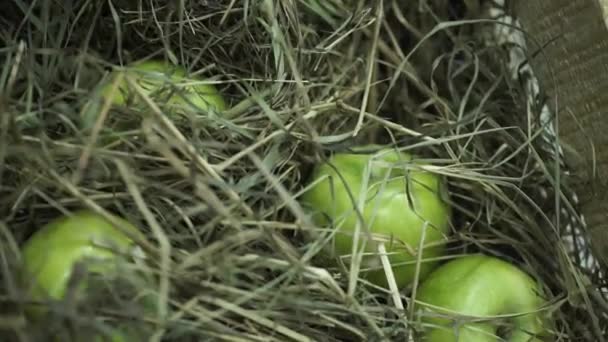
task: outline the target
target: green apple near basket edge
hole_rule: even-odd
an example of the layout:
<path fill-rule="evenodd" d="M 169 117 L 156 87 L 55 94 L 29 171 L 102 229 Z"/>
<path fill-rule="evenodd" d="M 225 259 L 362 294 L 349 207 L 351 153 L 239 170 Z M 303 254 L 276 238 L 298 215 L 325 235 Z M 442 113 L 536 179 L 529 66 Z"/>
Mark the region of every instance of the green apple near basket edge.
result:
<path fill-rule="evenodd" d="M 437 260 L 431 260 L 443 254 L 445 237 L 448 233 L 451 210 L 445 199 L 447 195 L 446 185 L 443 178 L 436 174 L 420 169 L 421 164 L 411 154 L 375 145 L 368 145 L 355 148 L 354 152 L 335 153 L 327 162 L 316 166 L 310 181 L 310 188 L 302 195 L 302 202 L 310 212 L 315 224 L 326 227 L 330 225 L 337 230 L 330 248 L 335 256 L 352 256 L 353 236 L 359 219 L 354 207 L 362 196 L 366 197 L 360 212 L 373 239 L 369 240 L 364 229 L 360 229 L 359 239 L 366 241 L 360 272 L 360 276 L 379 286 L 387 286 L 386 275 L 378 255 L 378 242 L 384 242 L 397 285 L 401 288 L 411 284 L 415 276 L 418 253 L 422 252 L 418 279 L 422 279 L 435 267 Z M 378 153 L 364 151 L 373 149 Z M 347 189 L 351 189 L 352 200 Z M 424 232 L 424 242 L 420 243 Z"/>
<path fill-rule="evenodd" d="M 494 342 L 498 341 L 517 342 L 540 342 L 546 340 L 547 333 L 553 324 L 543 309 L 545 302 L 542 286 L 524 271 L 516 266 L 495 257 L 478 254 L 471 254 L 457 257 L 434 270 L 418 287 L 416 298 L 418 310 L 421 314 L 423 326 L 423 342 Z"/>

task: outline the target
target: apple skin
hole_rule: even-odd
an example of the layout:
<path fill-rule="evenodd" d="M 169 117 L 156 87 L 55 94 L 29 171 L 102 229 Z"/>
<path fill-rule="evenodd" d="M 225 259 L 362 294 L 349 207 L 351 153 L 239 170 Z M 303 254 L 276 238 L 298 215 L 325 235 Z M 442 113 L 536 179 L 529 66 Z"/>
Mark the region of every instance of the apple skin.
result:
<path fill-rule="evenodd" d="M 200 110 L 207 111 L 213 108 L 220 112 L 226 110 L 227 106 L 225 101 L 214 85 L 204 83 L 192 85 L 185 84 L 204 81 L 202 79 L 188 77 L 186 70 L 182 67 L 158 60 L 139 61 L 128 66 L 127 74 L 135 79 L 148 96 L 152 96 L 162 89 L 162 94 L 159 99 L 159 103 L 165 103 L 171 107 L 178 108 L 193 105 Z M 123 78 L 112 99 L 113 105 L 126 105 L 132 102 L 141 103 L 139 96 L 130 86 L 127 80 Z M 112 79 L 102 88 L 102 97 L 107 98 L 110 94 L 113 84 Z"/>
<path fill-rule="evenodd" d="M 135 246 L 133 241 L 101 216 L 91 211 L 81 210 L 69 216 L 61 217 L 50 222 L 34 234 L 24 245 L 22 249 L 22 255 L 26 274 L 34 280 L 34 285 L 32 295 L 39 298 L 47 296 L 54 299 L 60 299 L 64 297 L 68 282 L 76 264 L 89 258 L 102 262 L 95 262 L 87 265 L 87 270 L 103 274 L 111 272 L 115 265 L 114 261 L 121 257 L 114 252 L 117 251 L 129 256 Z M 119 218 L 115 218 L 135 234 L 141 234 L 136 228 L 126 221 Z"/>
<path fill-rule="evenodd" d="M 116 273 L 116 262 L 133 254 L 135 246 L 134 242 L 125 234 L 100 215 L 88 210 L 80 210 L 69 216 L 60 217 L 48 223 L 33 235 L 22 247 L 24 274 L 33 285 L 29 293 L 34 300 L 43 300 L 47 298 L 58 300 L 63 298 L 76 263 L 87 261 L 87 271 L 109 276 Z M 123 342 L 128 340 L 135 334 L 126 327 L 120 327 L 112 331 L 110 340 L 114 342 Z M 113 217 L 136 236 L 143 237 L 138 229 L 128 222 L 118 217 Z M 28 306 L 27 311 L 34 318 L 38 318 L 45 314 L 46 310 L 37 306 Z M 145 298 L 146 310 L 152 308 L 150 299 Z M 79 290 L 83 290 L 87 285 L 85 281 L 77 285 Z M 96 336 L 93 341 L 103 341 L 102 336 Z"/>
<path fill-rule="evenodd" d="M 336 170 L 326 163 L 316 166 L 310 182 L 316 182 L 325 177 L 302 195 L 303 206 L 309 209 L 316 225 L 327 226 L 333 223 L 337 230 L 331 247 L 330 256 L 348 256 L 352 255 L 353 237 L 358 219 L 353 202 L 349 196 L 347 186 L 356 202 L 363 192 L 367 199 L 362 210 L 363 219 L 374 237 L 369 242 L 363 229 L 359 233 L 360 242 L 367 239 L 359 276 L 379 286 L 387 286 L 386 276 L 378 254 L 377 241 L 384 241 L 396 282 L 400 288 L 411 284 L 415 276 L 417 253 L 424 227 L 427 225 L 422 258 L 420 265 L 419 279 L 423 279 L 435 266 L 438 261 L 428 260 L 444 254 L 444 239 L 448 232 L 451 209 L 444 200 L 445 184 L 440 176 L 417 168 L 391 167 L 392 164 L 406 162 L 417 163 L 410 154 L 375 145 L 366 145 L 354 149 L 356 153 L 349 152 L 333 154 L 329 161 L 340 173 L 346 182 L 342 181 Z M 367 188 L 363 188 L 366 165 L 374 160 Z M 364 151 L 380 150 L 380 155 Z M 409 195 L 405 187 L 409 187 Z"/>
<path fill-rule="evenodd" d="M 416 298 L 418 302 L 432 305 L 433 309 L 425 307 L 426 312 L 423 321 L 426 328 L 424 342 L 454 342 L 458 341 L 477 342 L 497 342 L 497 326 L 491 322 L 455 324 L 456 315 L 460 314 L 475 319 L 482 317 L 493 317 L 501 315 L 518 315 L 507 318 L 513 327 L 510 334 L 504 341 L 513 342 L 541 342 L 540 335 L 548 330 L 547 320 L 542 316 L 542 312 L 536 312 L 543 306 L 542 289 L 530 276 L 516 266 L 497 258 L 483 255 L 467 255 L 445 263 L 432 272 L 419 286 Z M 454 320 L 447 319 L 445 315 L 454 315 Z M 441 314 L 443 318 L 438 318 L 436 314 Z"/>

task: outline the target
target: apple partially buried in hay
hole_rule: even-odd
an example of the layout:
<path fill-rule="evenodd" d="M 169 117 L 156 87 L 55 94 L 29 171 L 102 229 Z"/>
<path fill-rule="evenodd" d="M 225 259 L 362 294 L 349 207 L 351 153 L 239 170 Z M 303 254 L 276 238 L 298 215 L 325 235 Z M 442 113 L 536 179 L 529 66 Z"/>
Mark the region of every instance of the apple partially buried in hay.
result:
<path fill-rule="evenodd" d="M 63 299 L 79 263 L 88 272 L 111 280 L 125 271 L 121 267 L 121 262 L 128 263 L 135 258 L 143 255 L 130 237 L 99 214 L 86 210 L 80 210 L 70 215 L 57 218 L 45 225 L 27 240 L 22 248 L 23 267 L 31 299 L 38 301 Z M 84 277 L 79 280 L 75 287 L 77 299 L 82 298 L 90 284 Z M 122 341 L 133 332 L 123 327 L 113 331 L 112 341 Z M 134 226 L 125 220 L 114 217 L 125 229 L 135 236 L 142 236 L 140 231 Z M 43 307 L 32 305 L 27 308 L 29 313 L 35 318 L 40 318 L 48 312 Z M 145 284 L 148 280 L 137 272 L 137 285 Z M 150 309 L 151 299 L 147 295 L 144 299 L 146 309 Z"/>
<path fill-rule="evenodd" d="M 90 129 L 95 125 L 103 105 L 108 100 L 112 106 L 122 106 L 130 108 L 147 108 L 148 106 L 140 94 L 126 78 L 131 78 L 139 87 L 142 93 L 157 104 L 166 109 L 167 116 L 176 119 L 176 115 L 186 113 L 208 113 L 212 111 L 219 114 L 227 109 L 227 103 L 222 95 L 215 86 L 205 79 L 189 75 L 184 67 L 160 60 L 148 60 L 131 63 L 124 68 L 112 72 L 107 80 L 103 81 L 93 95 L 92 99 L 87 102 L 83 111 L 84 128 Z M 129 126 L 119 124 L 116 128 L 118 132 L 128 130 Z"/>
<path fill-rule="evenodd" d="M 435 266 L 437 261 L 432 259 L 442 255 L 445 249 L 445 238 L 448 233 L 451 210 L 447 200 L 447 188 L 444 178 L 421 168 L 422 164 L 411 154 L 375 145 L 356 147 L 352 152 L 336 153 L 326 162 L 315 167 L 310 183 L 311 187 L 302 195 L 302 201 L 317 225 L 335 227 L 336 231 L 329 249 L 332 256 L 342 257 L 348 264 L 351 260 L 355 232 L 360 218 L 355 209 L 358 202 L 362 203 L 361 214 L 364 224 L 359 225 L 359 247 L 365 241 L 364 253 L 360 270 L 360 276 L 379 286 L 388 286 L 387 278 L 379 256 L 378 244 L 383 243 L 388 253 L 388 257 L 398 287 L 409 286 L 414 279 L 419 256 L 419 279 L 423 279 Z"/>
<path fill-rule="evenodd" d="M 459 341 L 476 342 L 493 342 L 497 341 L 518 342 L 542 342 L 551 323 L 546 318 L 542 309 L 544 303 L 542 287 L 531 277 L 521 269 L 503 260 L 493 257 L 481 255 L 466 255 L 448 262 L 434 270 L 418 288 L 416 300 L 423 309 L 424 336 L 423 341 L 430 342 L 455 342 Z"/>
<path fill-rule="evenodd" d="M 32 292 L 34 296 L 39 298 L 47 296 L 54 299 L 60 299 L 64 297 L 68 282 L 77 263 L 89 260 L 86 266 L 88 271 L 100 273 L 110 273 L 114 268 L 118 259 L 132 255 L 136 249 L 134 242 L 125 234 L 100 215 L 90 211 L 83 210 L 74 213 L 69 216 L 64 216 L 51 221 L 35 233 L 23 246 L 22 253 L 25 270 L 34 282 Z M 134 234 L 141 234 L 132 224 L 119 218 L 115 218 Z"/>
<path fill-rule="evenodd" d="M 214 85 L 199 77 L 190 77 L 184 67 L 159 60 L 149 60 L 134 63 L 125 68 L 125 74 L 116 91 L 111 98 L 112 103 L 116 105 L 126 105 L 143 103 L 141 98 L 124 77 L 132 77 L 147 96 L 154 98 L 160 103 L 168 105 L 174 108 L 184 108 L 188 107 L 204 111 L 212 110 L 219 111 L 225 110 L 227 106 L 225 100 Z M 103 86 L 102 93 L 104 98 L 111 96 L 114 79 L 118 72 L 114 72 L 108 83 Z"/>

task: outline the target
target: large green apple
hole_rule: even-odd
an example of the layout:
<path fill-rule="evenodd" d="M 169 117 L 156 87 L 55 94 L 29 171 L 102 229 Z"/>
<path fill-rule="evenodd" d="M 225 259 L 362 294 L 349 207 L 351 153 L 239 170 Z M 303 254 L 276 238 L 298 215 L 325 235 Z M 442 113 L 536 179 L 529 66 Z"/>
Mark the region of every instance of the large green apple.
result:
<path fill-rule="evenodd" d="M 127 75 L 133 78 L 148 96 L 153 97 L 160 103 L 168 105 L 172 108 L 181 109 L 191 106 L 203 111 L 213 109 L 219 112 L 224 111 L 227 106 L 225 101 L 214 85 L 205 82 L 200 78 L 189 77 L 184 67 L 157 60 L 146 61 L 133 63 L 126 68 Z M 125 105 L 141 103 L 140 97 L 130 86 L 127 80 L 123 78 L 112 98 L 112 103 L 116 105 Z M 115 72 L 109 82 L 104 85 L 101 93 L 104 98 L 109 97 L 116 74 Z"/>
<path fill-rule="evenodd" d="M 333 226 L 336 230 L 330 250 L 332 256 L 345 257 L 347 264 L 352 254 L 353 239 L 359 216 L 355 210 L 357 202 L 364 198 L 361 210 L 362 217 L 367 229 L 360 229 L 359 242 L 366 240 L 360 276 L 380 286 L 388 285 L 378 252 L 378 242 L 384 242 L 398 287 L 410 285 L 415 275 L 417 256 L 422 252 L 419 274 L 421 280 L 435 267 L 437 260 L 432 260 L 444 252 L 444 241 L 449 229 L 450 207 L 445 201 L 446 185 L 442 177 L 420 168 L 420 163 L 410 154 L 374 145 L 357 147 L 353 152 L 338 153 L 331 156 L 328 162 L 317 166 L 313 172 L 310 189 L 302 196 L 302 203 L 309 209 L 316 225 Z"/>
<path fill-rule="evenodd" d="M 498 341 L 521 342 L 541 342 L 540 335 L 548 330 L 547 321 L 540 310 L 543 304 L 542 289 L 530 276 L 516 266 L 497 258 L 481 255 L 466 255 L 448 262 L 434 270 L 419 287 L 416 298 L 424 308 L 423 320 L 426 329 L 424 341 L 431 342 L 494 342 Z M 468 317 L 476 322 L 466 321 Z"/>

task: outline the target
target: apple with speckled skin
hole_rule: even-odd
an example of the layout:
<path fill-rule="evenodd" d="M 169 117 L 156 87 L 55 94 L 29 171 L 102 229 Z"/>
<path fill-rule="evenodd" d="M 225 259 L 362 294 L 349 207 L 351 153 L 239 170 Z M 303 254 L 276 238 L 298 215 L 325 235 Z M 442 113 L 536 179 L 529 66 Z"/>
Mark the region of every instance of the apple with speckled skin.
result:
<path fill-rule="evenodd" d="M 317 226 L 331 226 L 336 232 L 329 247 L 330 256 L 345 258 L 348 264 L 353 251 L 354 237 L 359 225 L 358 247 L 365 240 L 365 247 L 359 275 L 377 285 L 385 287 L 389 284 L 378 253 L 378 243 L 383 243 L 388 253 L 388 258 L 398 287 L 402 288 L 410 285 L 415 277 L 417 260 L 420 256 L 419 279 L 423 279 L 437 264 L 436 258 L 444 253 L 446 237 L 448 233 L 451 210 L 447 202 L 447 188 L 443 177 L 422 168 L 424 166 L 416 156 L 390 148 L 374 145 L 356 147 L 352 152 L 334 153 L 328 161 L 315 167 L 307 190 L 300 199 Z M 361 216 L 355 211 L 359 203 Z"/>
<path fill-rule="evenodd" d="M 497 258 L 483 255 L 464 255 L 437 267 L 419 286 L 416 297 L 417 304 L 423 314 L 420 320 L 424 323 L 423 342 L 455 342 L 459 341 L 476 342 L 494 342 L 498 341 L 517 342 L 542 342 L 541 334 L 546 337 L 550 322 L 544 316 L 545 312 L 542 308 L 545 302 L 541 285 L 521 269 L 507 262 Z"/>

